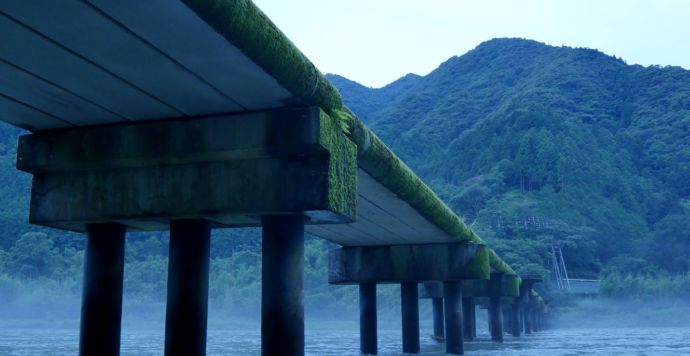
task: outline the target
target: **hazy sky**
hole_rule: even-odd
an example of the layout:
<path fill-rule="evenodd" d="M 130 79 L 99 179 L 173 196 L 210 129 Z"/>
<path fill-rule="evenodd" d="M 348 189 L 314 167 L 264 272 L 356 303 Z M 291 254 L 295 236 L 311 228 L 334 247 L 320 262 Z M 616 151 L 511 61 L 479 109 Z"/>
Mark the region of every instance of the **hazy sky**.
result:
<path fill-rule="evenodd" d="M 368 86 L 380 87 L 408 73 L 427 74 L 452 55 L 461 55 L 484 41 L 497 37 L 523 37 L 555 45 L 596 48 L 608 54 L 619 56 L 629 63 L 644 64 L 677 65 L 690 69 L 690 0 L 567 0 L 525 0 L 519 1 L 477 0 L 473 1 L 457 0 L 253 0 L 317 66 L 322 72 L 339 74 Z"/>

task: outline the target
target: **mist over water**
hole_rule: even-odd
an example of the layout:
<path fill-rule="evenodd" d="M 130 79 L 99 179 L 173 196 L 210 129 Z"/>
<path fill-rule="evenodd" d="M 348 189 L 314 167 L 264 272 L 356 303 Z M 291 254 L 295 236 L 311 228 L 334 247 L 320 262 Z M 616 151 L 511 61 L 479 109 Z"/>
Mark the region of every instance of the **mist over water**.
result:
<path fill-rule="evenodd" d="M 554 328 L 518 338 L 506 335 L 503 345 L 489 341 L 485 309 L 477 309 L 478 341 L 464 343 L 467 355 L 519 355 L 534 356 L 557 355 L 690 355 L 690 304 L 678 302 L 648 302 L 593 300 L 582 300 L 569 307 L 562 307 L 552 322 Z M 78 310 L 70 310 L 74 317 L 70 319 L 10 320 L 0 321 L 0 355 L 73 355 L 77 353 L 79 333 Z M 306 308 L 306 355 L 358 355 L 359 337 L 357 314 L 350 312 L 329 316 L 316 305 Z M 209 355 L 260 355 L 260 315 L 256 309 L 248 312 L 253 315 L 238 316 L 223 309 L 210 307 L 207 348 Z M 122 355 L 161 355 L 163 351 L 165 304 L 157 303 L 147 306 L 126 306 L 123 315 L 122 340 Z M 395 303 L 384 303 L 379 314 L 379 355 L 401 355 L 401 327 Z M 422 300 L 420 304 L 420 329 L 422 353 L 430 355 L 444 355 L 445 346 L 431 340 L 432 320 L 428 301 Z"/>

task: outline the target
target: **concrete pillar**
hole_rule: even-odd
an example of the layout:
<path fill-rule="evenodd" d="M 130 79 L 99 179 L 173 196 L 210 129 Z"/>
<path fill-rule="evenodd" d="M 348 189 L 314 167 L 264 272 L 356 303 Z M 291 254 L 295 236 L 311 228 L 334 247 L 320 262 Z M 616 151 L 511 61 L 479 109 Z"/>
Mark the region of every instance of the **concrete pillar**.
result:
<path fill-rule="evenodd" d="M 420 352 L 419 325 L 418 296 L 418 291 L 417 282 L 403 282 L 401 285 L 401 303 L 402 325 L 402 333 L 403 353 L 408 353 L 412 354 Z"/>
<path fill-rule="evenodd" d="M 262 339 L 262 355 L 267 356 L 278 355 L 293 356 L 304 355 L 304 317 L 303 294 L 304 248 L 304 220 L 303 216 L 287 215 L 263 216 L 262 223 L 262 323 L 261 327 Z"/>
<path fill-rule="evenodd" d="M 476 327 L 475 306 L 475 302 L 473 298 L 462 298 L 463 322 L 463 335 L 465 341 L 473 341 L 476 337 Z"/>
<path fill-rule="evenodd" d="M 206 355 L 209 270 L 210 238 L 211 228 L 210 222 L 200 219 L 173 220 L 170 225 L 170 235 L 167 298 L 166 317 L 165 356 L 180 355 Z"/>
<path fill-rule="evenodd" d="M 488 313 L 489 319 L 489 328 L 491 332 L 491 337 L 492 341 L 497 342 L 503 342 L 503 328 L 502 319 L 501 302 L 499 296 L 490 296 L 489 299 Z"/>
<path fill-rule="evenodd" d="M 464 352 L 463 337 L 463 330 L 462 332 L 463 321 L 462 291 L 460 281 L 446 281 L 444 284 L 445 320 L 446 328 L 446 353 L 451 354 L 462 355 Z"/>
<path fill-rule="evenodd" d="M 441 342 L 445 340 L 444 320 L 443 303 L 443 298 L 432 298 L 433 317 L 433 321 L 434 333 L 433 338 L 437 341 Z"/>
<path fill-rule="evenodd" d="M 122 302 L 122 292 L 124 264 L 125 232 L 125 227 L 118 224 L 92 224 L 87 226 L 83 288 L 81 312 L 80 339 L 80 347 L 79 352 L 81 356 L 101 355 L 110 356 L 119 355 Z"/>
<path fill-rule="evenodd" d="M 504 332 L 509 332 L 511 329 L 511 308 L 507 305 L 503 305 L 501 306 L 502 314 L 502 323 L 503 327 L 502 328 Z"/>
<path fill-rule="evenodd" d="M 533 330 L 532 327 L 531 313 L 532 313 L 531 309 L 529 306 L 524 309 L 523 313 L 524 317 L 524 324 L 525 334 L 531 334 Z"/>
<path fill-rule="evenodd" d="M 519 337 L 521 333 L 521 328 L 520 324 L 521 320 L 520 313 L 520 302 L 516 301 L 510 306 L 511 322 L 511 328 L 510 328 L 512 336 Z"/>
<path fill-rule="evenodd" d="M 360 346 L 361 354 L 368 355 L 377 355 L 377 314 L 376 291 L 376 283 L 361 283 L 359 286 L 360 308 Z"/>

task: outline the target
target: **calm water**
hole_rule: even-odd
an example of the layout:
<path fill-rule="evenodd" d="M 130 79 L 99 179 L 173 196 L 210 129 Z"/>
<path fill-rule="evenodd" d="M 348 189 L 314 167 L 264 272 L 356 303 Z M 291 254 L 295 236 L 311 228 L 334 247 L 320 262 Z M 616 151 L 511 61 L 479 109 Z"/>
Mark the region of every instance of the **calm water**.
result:
<path fill-rule="evenodd" d="M 465 344 L 467 355 L 532 355 L 536 356 L 573 355 L 690 355 L 690 328 L 623 328 L 617 329 L 569 329 L 545 331 L 516 339 L 508 336 L 501 346 L 485 340 L 486 334 L 483 340 Z M 77 351 L 78 333 L 76 329 L 61 329 L 9 328 L 0 328 L 0 355 L 75 355 Z M 357 328 L 346 329 L 326 327 L 307 330 L 307 355 L 357 355 L 359 345 Z M 208 355 L 260 355 L 259 330 L 252 329 L 209 330 L 208 341 Z M 162 355 L 163 334 L 159 330 L 124 330 L 122 337 L 122 355 Z M 400 332 L 396 329 L 384 329 L 379 331 L 379 346 L 381 355 L 400 355 Z M 443 355 L 443 345 L 432 342 L 428 337 L 422 337 L 422 353 L 429 355 Z M 422 335 L 427 335 L 428 330 L 421 330 Z"/>

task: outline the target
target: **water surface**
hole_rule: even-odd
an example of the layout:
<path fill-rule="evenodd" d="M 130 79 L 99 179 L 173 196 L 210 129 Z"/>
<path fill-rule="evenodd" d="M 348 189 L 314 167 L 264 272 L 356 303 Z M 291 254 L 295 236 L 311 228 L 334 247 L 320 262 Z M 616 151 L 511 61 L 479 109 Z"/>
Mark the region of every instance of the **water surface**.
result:
<path fill-rule="evenodd" d="M 465 343 L 466 355 L 524 355 L 528 356 L 577 355 L 690 355 L 690 328 L 610 328 L 549 330 L 517 338 L 506 336 L 504 344 L 496 344 L 487 340 L 488 335 L 480 334 L 480 341 Z M 0 355 L 77 355 L 78 333 L 77 328 L 17 328 L 0 326 Z M 359 340 L 357 327 L 335 327 L 328 325 L 321 327 L 313 324 L 306 334 L 306 354 L 311 355 L 358 355 Z M 234 328 L 228 329 L 209 328 L 207 349 L 209 355 L 260 355 L 260 333 L 258 327 Z M 162 355 L 163 333 L 158 329 L 140 329 L 124 328 L 122 336 L 122 355 L 129 356 Z M 381 328 L 379 332 L 379 349 L 381 355 L 401 355 L 400 331 L 396 328 Z M 428 355 L 443 355 L 444 345 L 436 343 L 427 337 L 429 330 L 422 329 L 422 353 Z"/>

